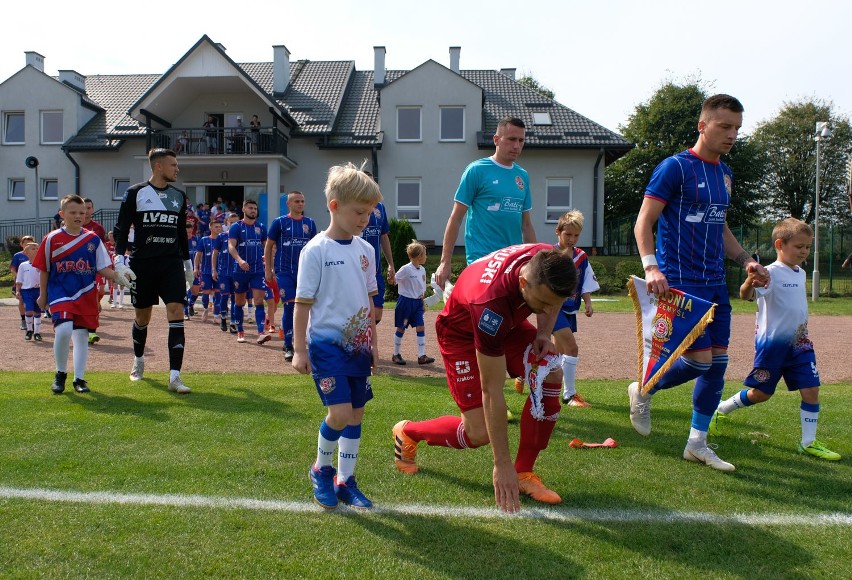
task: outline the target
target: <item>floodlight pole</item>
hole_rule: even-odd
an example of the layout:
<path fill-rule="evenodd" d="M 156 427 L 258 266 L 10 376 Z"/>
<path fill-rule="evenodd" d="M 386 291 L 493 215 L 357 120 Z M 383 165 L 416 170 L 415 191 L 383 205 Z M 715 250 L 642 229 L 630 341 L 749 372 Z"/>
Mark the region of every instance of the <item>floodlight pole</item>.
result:
<path fill-rule="evenodd" d="M 819 264 L 819 210 L 820 202 L 819 198 L 820 188 L 820 146 L 822 139 L 827 138 L 831 136 L 831 131 L 828 126 L 828 122 L 817 121 L 816 124 L 814 141 L 816 141 L 816 168 L 814 230 L 814 253 L 813 257 L 814 263 L 812 278 L 812 301 L 817 301 L 819 297 L 819 285 L 820 281 Z"/>

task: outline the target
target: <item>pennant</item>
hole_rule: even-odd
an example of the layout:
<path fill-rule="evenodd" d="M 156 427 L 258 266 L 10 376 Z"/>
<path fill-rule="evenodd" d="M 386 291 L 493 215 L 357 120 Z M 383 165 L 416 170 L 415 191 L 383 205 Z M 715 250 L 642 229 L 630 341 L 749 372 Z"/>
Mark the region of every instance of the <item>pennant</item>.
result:
<path fill-rule="evenodd" d="M 703 332 L 707 325 L 712 321 L 716 304 L 701 299 L 672 288 L 668 297 L 658 297 L 648 293 L 644 279 L 632 276 L 627 284 L 629 293 L 633 303 L 637 326 L 638 360 L 638 379 L 641 393 L 645 394 L 656 385 L 660 378 Z"/>
<path fill-rule="evenodd" d="M 553 369 L 561 367 L 564 355 L 551 353 L 545 354 L 543 358 L 537 360 L 532 351 L 534 345 L 530 344 L 524 352 L 524 365 L 525 373 L 523 378 L 530 388 L 531 415 L 537 420 L 557 421 L 559 412 L 549 416 L 544 416 L 543 395 L 543 385 L 546 377 Z"/>

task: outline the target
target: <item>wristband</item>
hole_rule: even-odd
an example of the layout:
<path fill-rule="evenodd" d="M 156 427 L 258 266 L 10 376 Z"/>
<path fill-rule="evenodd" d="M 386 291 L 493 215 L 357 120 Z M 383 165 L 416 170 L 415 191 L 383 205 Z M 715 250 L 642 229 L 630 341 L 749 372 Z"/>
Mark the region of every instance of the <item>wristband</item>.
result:
<path fill-rule="evenodd" d="M 642 256 L 641 261 L 644 269 L 650 266 L 657 266 L 658 264 L 655 255 L 651 254 L 651 255 Z"/>

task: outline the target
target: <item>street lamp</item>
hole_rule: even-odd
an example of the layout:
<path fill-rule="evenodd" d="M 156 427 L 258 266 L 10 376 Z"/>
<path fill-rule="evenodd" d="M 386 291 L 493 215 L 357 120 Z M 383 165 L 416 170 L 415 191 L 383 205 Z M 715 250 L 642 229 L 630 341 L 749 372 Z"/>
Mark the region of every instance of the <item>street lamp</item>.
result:
<path fill-rule="evenodd" d="M 35 212 L 36 235 L 40 236 L 39 224 L 40 218 L 40 187 L 38 173 L 39 160 L 35 156 L 30 156 L 25 159 L 25 166 L 35 171 L 35 203 L 36 201 Z"/>
<path fill-rule="evenodd" d="M 820 144 L 823 139 L 828 139 L 832 134 L 827 122 L 817 121 L 815 127 L 816 155 L 816 173 L 815 196 L 814 240 L 814 264 L 812 278 L 812 301 L 817 301 L 819 297 L 819 204 L 820 182 Z"/>

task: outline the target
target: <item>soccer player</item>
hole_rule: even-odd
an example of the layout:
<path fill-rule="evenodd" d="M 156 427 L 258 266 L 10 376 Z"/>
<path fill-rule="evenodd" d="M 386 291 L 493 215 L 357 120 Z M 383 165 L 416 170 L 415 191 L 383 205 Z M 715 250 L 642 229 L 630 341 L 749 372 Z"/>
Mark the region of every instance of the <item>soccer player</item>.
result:
<path fill-rule="evenodd" d="M 184 308 L 184 320 L 188 320 L 196 315 L 194 306 L 201 288 L 201 282 L 199 278 L 195 273 L 196 256 L 201 248 L 201 239 L 198 233 L 196 220 L 188 220 L 185 228 L 188 241 L 188 248 L 190 261 L 193 265 L 193 279 L 191 285 L 186 294 L 186 302 Z"/>
<path fill-rule="evenodd" d="M 10 270 L 14 279 L 17 275 L 17 270 L 21 263 L 28 261 L 28 259 L 23 249 L 29 243 L 35 243 L 35 238 L 30 235 L 25 235 L 20 238 L 21 251 L 15 253 L 12 258 L 10 264 Z M 18 308 L 20 316 L 20 330 L 26 331 L 25 310 L 25 306 L 23 301 L 19 296 L 18 301 Z"/>
<path fill-rule="evenodd" d="M 212 276 L 218 286 L 220 299 L 220 329 L 224 332 L 229 330 L 233 334 L 237 334 L 236 316 L 233 292 L 233 281 L 232 276 L 234 268 L 234 260 L 229 251 L 229 237 L 228 233 L 232 225 L 239 221 L 239 216 L 231 211 L 227 216 L 222 234 L 217 239 L 218 244 L 214 244 L 213 251 L 211 258 L 212 264 Z"/>
<path fill-rule="evenodd" d="M 286 361 L 292 361 L 294 355 L 292 338 L 293 326 L 293 314 L 299 258 L 302 249 L 317 233 L 316 223 L 304 214 L 305 198 L 301 191 L 291 191 L 287 197 L 288 214 L 275 219 L 270 226 L 264 254 L 265 260 L 265 276 L 267 281 L 276 280 L 280 297 L 283 302 L 282 327 L 284 338 L 283 352 Z"/>
<path fill-rule="evenodd" d="M 246 303 L 246 293 L 251 290 L 255 307 L 255 316 L 258 332 L 257 344 L 263 344 L 271 339 L 270 335 L 264 331 L 265 316 L 264 301 L 264 266 L 263 253 L 267 235 L 266 227 L 257 221 L 258 211 L 257 201 L 246 199 L 243 204 L 243 219 L 230 226 L 228 250 L 234 261 L 234 268 L 232 274 L 235 299 L 236 322 L 238 333 L 237 341 L 241 343 L 246 342 L 243 326 L 244 310 Z"/>
<path fill-rule="evenodd" d="M 457 449 L 475 448 L 491 443 L 494 461 L 493 480 L 496 504 L 504 511 L 515 512 L 519 509 L 519 492 L 547 504 L 560 504 L 560 496 L 545 486 L 533 468 L 538 455 L 547 446 L 560 410 L 561 369 L 557 367 L 544 378 L 539 418 L 532 414 L 532 394 L 522 412 L 518 453 L 513 466 L 510 458 L 503 388 L 506 373 L 513 377 L 524 376 L 524 352 L 531 343 L 537 359 L 556 350 L 550 339 L 559 308 L 576 289 L 577 275 L 571 255 L 548 244 L 529 244 L 505 248 L 474 262 L 462 271 L 446 304 L 436 321 L 436 333 L 446 369 L 449 388 L 461 414 L 417 422 L 402 420 L 393 427 L 395 467 L 402 473 L 417 473 L 416 454 L 418 442 Z M 534 327 L 527 319 L 534 312 L 538 317 Z"/>
<path fill-rule="evenodd" d="M 426 271 L 424 267 L 427 256 L 426 246 L 415 240 L 406 246 L 407 255 L 410 261 L 395 273 L 395 282 L 398 286 L 399 296 L 394 314 L 396 330 L 394 338 L 394 353 L 392 357 L 392 363 L 405 366 L 406 362 L 401 355 L 401 345 L 405 330 L 409 326 L 415 327 L 418 352 L 418 364 L 432 364 L 435 359 L 426 355 L 425 348 L 424 298 L 426 289 Z"/>
<path fill-rule="evenodd" d="M 375 323 L 379 324 L 383 316 L 383 308 L 385 300 L 385 280 L 394 281 L 395 269 L 389 235 L 389 223 L 384 205 L 379 201 L 371 212 L 368 224 L 359 235 L 373 247 L 375 255 L 377 287 L 377 294 L 372 297 L 375 311 Z M 381 274 L 381 257 L 383 253 L 388 265 L 386 277 Z M 365 172 L 370 177 L 374 179 L 371 173 Z"/>
<path fill-rule="evenodd" d="M 222 229 L 222 223 L 213 220 L 210 224 L 210 234 L 201 238 L 199 251 L 196 252 L 194 264 L 195 278 L 201 280 L 202 304 L 202 322 L 207 322 L 211 297 L 213 298 L 213 305 L 214 319 L 219 325 L 220 317 L 220 303 L 216 294 L 216 285 L 213 280 L 212 255 Z"/>
<path fill-rule="evenodd" d="M 767 286 L 770 274 L 746 252 L 732 234 L 725 220 L 733 189 L 733 176 L 729 167 L 721 161 L 721 156 L 731 151 L 742 123 L 743 106 L 736 98 L 721 94 L 709 97 L 703 104 L 698 124 L 699 136 L 694 147 L 666 159 L 657 166 L 647 187 L 634 230 L 644 269 L 648 291 L 658 296 L 666 294 L 671 287 L 717 304 L 713 320 L 706 330 L 672 366 L 649 393 L 642 395 L 637 381 L 628 386 L 631 424 L 640 435 L 647 436 L 651 430 L 650 403 L 654 393 L 694 380 L 692 425 L 682 458 L 724 471 L 734 471 L 734 465 L 720 459 L 706 441 L 709 423 L 720 401 L 728 359 L 727 351 L 731 326 L 731 310 L 726 283 L 725 255 L 754 275 L 751 282 L 756 286 Z M 656 250 L 653 227 L 657 223 Z"/>
<path fill-rule="evenodd" d="M 29 341 L 42 342 L 40 331 L 42 312 L 37 303 L 40 290 L 40 272 L 32 264 L 39 246 L 33 242 L 28 242 L 22 251 L 28 259 L 18 265 L 15 283 L 15 291 L 17 298 L 25 304 L 25 319 L 26 327 L 25 340 Z"/>
<path fill-rule="evenodd" d="M 131 186 L 126 192 L 120 207 L 114 234 L 116 245 L 115 270 L 131 280 L 131 301 L 135 310 L 132 338 L 135 357 L 130 376 L 131 382 L 144 379 L 144 352 L 147 340 L 147 329 L 151 319 L 153 306 L 163 299 L 169 326 L 168 339 L 169 365 L 170 370 L 168 390 L 186 395 L 192 391 L 180 379 L 185 347 L 185 338 L 183 314 L 187 290 L 193 281 L 193 268 L 189 259 L 186 210 L 187 200 L 185 193 L 171 185 L 177 180 L 179 169 L 175 153 L 168 149 L 155 148 L 149 151 L 148 158 L 152 173 L 148 181 Z M 125 254 L 128 247 L 131 226 L 134 232 L 133 253 L 129 258 Z"/>
<path fill-rule="evenodd" d="M 127 285 L 129 280 L 125 272 L 118 272 L 110 268 L 109 256 L 101 239 L 93 232 L 82 227 L 86 211 L 84 200 L 79 196 L 71 194 L 64 197 L 60 203 L 60 213 L 65 225 L 61 228 L 50 232 L 43 240 L 37 251 L 33 264 L 40 272 L 38 305 L 42 310 L 49 305 L 54 326 L 54 353 L 56 365 L 55 379 L 51 388 L 56 395 L 64 392 L 67 375 L 67 365 L 70 345 L 73 341 L 74 376 L 73 387 L 77 393 L 85 393 L 90 391 L 84 376 L 88 351 L 88 333 L 99 325 L 98 292 L 95 279 L 96 273 L 118 284 Z"/>
<path fill-rule="evenodd" d="M 355 477 L 355 468 L 359 452 L 365 404 L 373 397 L 369 376 L 377 361 L 371 296 L 377 292 L 375 254 L 370 245 L 358 236 L 368 223 L 376 203 L 382 198 L 378 185 L 366 174 L 349 163 L 330 169 L 325 191 L 331 217 L 330 226 L 307 243 L 301 253 L 294 310 L 294 350 L 293 367 L 302 374 L 312 373 L 318 394 L 328 413 L 319 428 L 317 456 L 309 471 L 315 501 L 325 509 L 334 509 L 339 501 L 359 509 L 370 509 L 373 504 L 358 488 Z M 338 471 L 332 465 L 335 448 L 338 452 Z"/>
<path fill-rule="evenodd" d="M 772 397 L 782 376 L 789 391 L 799 390 L 801 398 L 800 412 L 801 440 L 797 450 L 822 459 L 836 461 L 842 457 L 815 439 L 820 408 L 819 397 L 820 384 L 813 344 L 808 335 L 808 312 L 805 270 L 799 266 L 808 257 L 813 239 L 813 231 L 809 225 L 795 218 L 788 218 L 777 224 L 772 233 L 772 242 L 777 252 L 777 260 L 767 267 L 773 282 L 766 288 L 754 286 L 754 273 L 750 273 L 740 289 L 741 299 L 752 301 L 757 294 L 757 305 L 754 367 L 744 381 L 746 388 L 719 404 L 710 423 L 710 434 L 719 435 L 730 414 L 738 409 L 767 401 Z"/>

